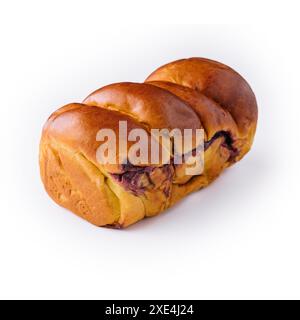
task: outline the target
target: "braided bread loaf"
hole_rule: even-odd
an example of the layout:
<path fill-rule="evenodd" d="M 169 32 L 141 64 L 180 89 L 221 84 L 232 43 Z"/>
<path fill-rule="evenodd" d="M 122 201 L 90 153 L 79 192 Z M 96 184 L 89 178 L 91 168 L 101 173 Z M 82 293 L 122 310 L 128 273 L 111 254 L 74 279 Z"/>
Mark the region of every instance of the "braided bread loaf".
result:
<path fill-rule="evenodd" d="M 126 227 L 146 217 L 157 215 L 174 204 L 188 194 L 209 184 L 226 168 L 242 158 L 249 150 L 252 144 L 256 128 L 257 116 L 257 106 L 255 96 L 246 81 L 237 73 L 229 67 L 217 62 L 201 58 L 192 58 L 173 62 L 158 69 L 149 76 L 144 83 L 118 83 L 109 85 L 94 92 L 81 103 L 74 103 L 63 107 L 51 115 L 44 127 L 40 147 L 40 167 L 42 180 L 49 195 L 60 205 L 68 209 L 97 226 Z M 182 167 L 172 164 L 135 166 L 131 164 L 118 163 L 113 165 L 98 163 L 96 155 L 100 142 L 95 139 L 100 128 L 111 128 L 118 134 L 120 121 L 127 121 L 128 130 L 141 128 L 149 131 L 149 128 L 186 129 L 202 128 L 204 132 L 204 170 L 201 175 L 189 176 L 183 172 Z"/>

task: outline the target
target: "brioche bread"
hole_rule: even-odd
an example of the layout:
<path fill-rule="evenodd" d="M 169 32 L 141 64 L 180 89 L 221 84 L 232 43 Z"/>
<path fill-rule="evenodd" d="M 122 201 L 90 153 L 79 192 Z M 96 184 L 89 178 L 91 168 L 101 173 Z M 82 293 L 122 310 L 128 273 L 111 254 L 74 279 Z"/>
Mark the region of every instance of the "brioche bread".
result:
<path fill-rule="evenodd" d="M 208 185 L 226 168 L 242 158 L 249 150 L 253 142 L 257 120 L 257 105 L 255 97 L 247 82 L 235 71 L 224 64 L 203 58 L 191 58 L 173 62 L 159 68 L 150 75 L 144 83 L 119 83 L 108 85 L 92 93 L 81 103 L 74 103 L 63 107 L 52 114 L 44 126 L 40 146 L 40 167 L 41 177 L 47 192 L 54 201 L 95 225 L 119 228 L 126 227 L 146 217 L 155 216 L 173 205 L 188 194 Z M 117 162 L 110 164 L 98 163 L 97 151 L 102 142 L 97 141 L 97 132 L 102 128 L 112 129 L 118 138 L 117 145 L 122 142 L 118 134 L 120 122 L 127 122 L 128 131 L 142 128 L 150 138 L 150 129 L 177 129 L 181 131 L 201 129 L 204 131 L 204 169 L 201 175 L 189 175 L 184 173 L 185 164 L 163 163 L 134 165 L 129 162 L 124 163 L 125 155 L 117 148 Z M 133 145 L 133 141 L 126 141 L 128 149 Z"/>

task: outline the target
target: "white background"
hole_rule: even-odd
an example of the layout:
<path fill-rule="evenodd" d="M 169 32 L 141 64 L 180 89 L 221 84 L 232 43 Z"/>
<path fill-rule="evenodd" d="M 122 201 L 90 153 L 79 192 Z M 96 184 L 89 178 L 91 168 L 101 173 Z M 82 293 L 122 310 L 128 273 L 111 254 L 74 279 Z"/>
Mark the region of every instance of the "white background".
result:
<path fill-rule="evenodd" d="M 300 298 L 300 283 L 299 128 L 300 107 L 299 102 L 299 25 L 296 21 L 299 11 L 292 1 L 279 2 L 211 1 L 207 4 L 197 1 L 173 2 L 161 1 L 128 1 L 104 3 L 100 1 L 29 1 L 0 2 L 0 86 L 1 90 L 0 125 L 1 140 L 0 167 L 0 298 L 59 299 L 145 299 L 186 299 L 259 299 Z M 94 227 L 53 203 L 45 193 L 39 178 L 38 147 L 42 125 L 52 111 L 69 102 L 79 102 L 92 91 L 108 83 L 123 81 L 143 81 L 149 73 L 162 64 L 178 58 L 200 56 L 218 60 L 233 67 L 247 79 L 256 94 L 259 106 L 259 125 L 253 149 L 242 161 L 226 171 L 217 181 L 207 188 L 186 198 L 179 205 L 158 217 L 143 221 L 126 230 L 120 231 Z M 211 23 L 207 25 L 191 25 L 194 23 Z"/>

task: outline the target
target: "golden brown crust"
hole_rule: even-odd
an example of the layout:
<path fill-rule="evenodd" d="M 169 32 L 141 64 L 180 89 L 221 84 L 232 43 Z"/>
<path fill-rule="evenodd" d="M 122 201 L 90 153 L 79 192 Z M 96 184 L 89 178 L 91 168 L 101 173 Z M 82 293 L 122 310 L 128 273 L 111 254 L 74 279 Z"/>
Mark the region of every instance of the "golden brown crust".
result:
<path fill-rule="evenodd" d="M 168 208 L 188 194 L 209 184 L 226 168 L 243 157 L 251 147 L 255 133 L 257 118 L 257 107 L 255 97 L 247 82 L 236 72 L 223 64 L 203 58 L 191 58 L 173 62 L 158 69 L 149 76 L 144 84 L 130 83 L 118 83 L 107 86 L 96 91 L 87 97 L 82 104 L 71 104 L 59 109 L 48 119 L 43 131 L 40 147 L 40 167 L 42 180 L 48 193 L 56 202 L 97 226 L 106 226 L 118 228 L 128 226 L 148 216 L 156 215 Z M 101 143 L 96 138 L 98 131 L 103 128 L 112 129 L 118 135 L 120 121 L 127 121 L 128 131 L 141 128 L 149 133 L 150 129 L 205 129 L 205 165 L 203 174 L 199 176 L 188 176 L 182 173 L 185 165 L 161 164 L 151 166 L 143 165 L 137 167 L 130 165 L 123 165 L 125 155 L 119 153 L 117 148 L 118 163 L 114 165 L 100 165 L 96 159 L 97 150 Z M 132 144 L 127 141 L 129 149 Z"/>
<path fill-rule="evenodd" d="M 97 107 L 80 104 L 70 104 L 56 111 L 48 120 L 44 127 L 40 149 L 41 176 L 47 191 L 56 202 L 96 225 L 112 225 L 127 226 L 141 219 L 145 216 L 150 216 L 166 209 L 168 199 L 164 193 L 164 188 L 171 188 L 164 179 L 164 174 L 159 174 L 161 180 L 156 187 L 146 186 L 145 194 L 141 196 L 135 195 L 125 190 L 115 182 L 114 176 L 123 173 L 120 160 L 117 165 L 99 165 L 96 158 L 96 152 L 101 143 L 96 140 L 97 132 L 102 128 L 112 128 L 118 135 L 119 121 L 127 121 L 128 131 L 138 128 L 143 128 L 143 126 L 131 118 L 123 114 Z M 155 179 L 151 173 L 151 179 Z"/>
<path fill-rule="evenodd" d="M 82 103 L 92 106 L 100 106 L 112 110 L 116 110 L 122 113 L 130 116 L 149 128 L 164 129 L 172 129 L 177 128 L 183 130 L 186 128 L 193 129 L 201 128 L 201 124 L 200 120 L 192 109 L 185 103 L 175 95 L 163 89 L 142 83 L 116 83 L 101 88 L 88 96 Z"/>
<path fill-rule="evenodd" d="M 221 131 L 230 131 L 233 136 L 237 138 L 237 126 L 234 120 L 229 112 L 225 110 L 218 104 L 198 91 L 189 88 L 184 86 L 169 82 L 163 81 L 149 81 L 148 83 L 159 87 L 171 92 L 180 98 L 188 104 L 196 113 L 201 121 L 201 122 L 206 134 L 206 139 L 209 140 L 213 137 L 216 132 Z"/>
<path fill-rule="evenodd" d="M 228 112 L 236 123 L 239 131 L 240 139 L 240 158 L 249 150 L 253 140 L 256 128 L 257 118 L 257 105 L 255 97 L 252 90 L 246 81 L 236 72 L 228 66 L 212 60 L 201 58 L 192 58 L 188 59 L 184 59 L 169 63 L 153 72 L 146 80 L 146 82 L 159 81 L 171 82 L 197 91 L 216 102 L 222 109 Z"/>
<path fill-rule="evenodd" d="M 103 128 L 108 128 L 113 130 L 119 136 L 119 121 L 126 121 L 127 123 L 128 131 L 135 129 L 147 129 L 143 125 L 132 118 L 124 114 L 121 114 L 115 111 L 88 105 L 76 103 L 77 104 L 70 104 L 61 108 L 51 115 L 44 127 L 42 141 L 56 141 L 56 143 L 70 146 L 73 149 L 84 154 L 93 164 L 97 164 L 96 154 L 97 150 L 101 143 L 96 139 L 98 131 Z M 117 173 L 119 169 L 119 165 L 115 166 L 109 166 L 111 172 Z M 118 163 L 122 163 L 123 155 L 120 155 L 117 148 Z M 128 144 L 128 148 L 134 143 L 129 141 Z"/>

